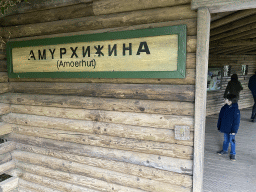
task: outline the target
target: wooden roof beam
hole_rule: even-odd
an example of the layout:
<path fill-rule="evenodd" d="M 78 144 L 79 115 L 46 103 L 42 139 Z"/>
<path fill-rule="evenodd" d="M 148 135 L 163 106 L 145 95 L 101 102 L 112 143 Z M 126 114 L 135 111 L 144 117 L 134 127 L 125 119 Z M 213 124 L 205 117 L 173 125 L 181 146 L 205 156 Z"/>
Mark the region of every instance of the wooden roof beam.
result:
<path fill-rule="evenodd" d="M 215 35 L 223 33 L 227 31 L 241 27 L 255 22 L 256 20 L 256 15 L 255 14 L 248 17 L 246 17 L 237 21 L 229 23 L 223 26 L 216 28 L 212 30 L 211 31 L 211 35 Z"/>
<path fill-rule="evenodd" d="M 246 32 L 251 30 L 256 29 L 256 22 L 254 23 L 252 23 L 248 25 L 246 25 L 242 27 L 240 27 L 236 29 L 226 32 L 213 36 L 210 37 L 211 41 L 213 41 L 221 39 L 232 36 L 237 35 L 241 33 Z"/>
<path fill-rule="evenodd" d="M 248 50 L 245 50 L 238 53 L 241 54 L 247 54 L 248 52 L 252 52 L 256 53 L 255 49 L 256 51 L 256 47 L 255 47 L 253 48 L 252 48 Z"/>
<path fill-rule="evenodd" d="M 239 54 L 243 51 L 248 51 L 256 48 L 256 45 L 252 45 L 254 46 L 240 46 L 233 49 L 226 49 L 228 50 L 221 53 L 224 54 L 232 54 L 237 53 L 235 54 L 241 55 Z"/>
<path fill-rule="evenodd" d="M 247 37 L 249 36 L 256 33 L 256 29 L 252 29 L 254 30 L 250 30 L 243 33 L 239 33 L 239 34 L 228 37 L 225 38 L 220 41 L 227 41 L 238 40 L 242 38 L 245 39 L 249 38 Z"/>
<path fill-rule="evenodd" d="M 230 47 L 241 46 L 256 45 L 256 41 L 241 40 L 239 41 L 223 41 L 215 43 L 210 43 L 210 48 L 217 48 Z"/>
<path fill-rule="evenodd" d="M 243 49 L 247 48 L 249 46 L 237 46 L 239 47 L 235 47 L 227 49 L 227 48 L 219 50 L 220 51 L 215 51 L 214 54 L 226 54 L 230 52 L 232 52 Z M 211 53 L 213 53 L 212 51 Z"/>
<path fill-rule="evenodd" d="M 231 12 L 227 12 L 215 13 L 211 14 L 211 22 L 215 21 L 216 20 L 221 19 L 221 18 L 231 14 L 234 13 L 233 11 Z"/>
<path fill-rule="evenodd" d="M 224 17 L 211 23 L 211 29 L 216 28 L 229 23 L 243 18 L 256 13 L 256 10 L 254 9 L 247 9 L 249 10 L 244 10 L 236 12 L 230 15 Z"/>

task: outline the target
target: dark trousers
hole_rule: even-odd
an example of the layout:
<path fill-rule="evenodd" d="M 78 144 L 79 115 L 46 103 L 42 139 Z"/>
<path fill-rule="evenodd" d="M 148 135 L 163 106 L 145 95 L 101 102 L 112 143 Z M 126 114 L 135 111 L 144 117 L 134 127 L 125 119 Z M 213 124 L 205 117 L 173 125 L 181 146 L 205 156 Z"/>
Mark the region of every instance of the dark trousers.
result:
<path fill-rule="evenodd" d="M 256 113 L 256 95 L 252 96 L 254 97 L 254 104 L 252 110 L 252 112 L 251 119 L 255 119 Z"/>

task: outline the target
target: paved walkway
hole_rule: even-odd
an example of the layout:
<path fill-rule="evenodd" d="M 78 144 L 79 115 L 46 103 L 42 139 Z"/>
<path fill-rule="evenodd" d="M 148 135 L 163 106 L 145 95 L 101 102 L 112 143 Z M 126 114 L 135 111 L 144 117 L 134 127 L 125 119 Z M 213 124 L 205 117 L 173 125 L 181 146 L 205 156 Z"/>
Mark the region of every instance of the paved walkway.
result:
<path fill-rule="evenodd" d="M 256 192 L 256 123 L 248 122 L 251 114 L 251 109 L 242 109 L 241 112 L 241 121 L 239 130 L 236 139 L 237 144 L 236 151 L 236 162 L 230 161 L 229 155 L 219 156 L 216 152 L 222 149 L 223 138 L 223 134 L 218 132 L 216 127 L 218 118 L 218 115 L 214 115 L 207 117 L 206 124 L 206 130 L 204 168 L 204 192 Z"/>

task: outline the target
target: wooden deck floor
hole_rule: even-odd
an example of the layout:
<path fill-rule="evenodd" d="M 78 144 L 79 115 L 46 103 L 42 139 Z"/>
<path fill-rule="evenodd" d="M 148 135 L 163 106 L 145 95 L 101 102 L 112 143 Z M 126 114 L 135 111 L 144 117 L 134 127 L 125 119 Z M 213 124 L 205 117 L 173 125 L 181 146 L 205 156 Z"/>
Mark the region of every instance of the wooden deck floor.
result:
<path fill-rule="evenodd" d="M 256 123 L 248 122 L 251 114 L 251 109 L 242 109 L 241 112 L 241 122 L 239 130 L 236 139 L 237 146 L 236 149 L 236 162 L 230 161 L 229 155 L 219 156 L 216 152 L 222 149 L 223 138 L 223 134 L 217 131 L 217 126 L 218 114 L 207 117 L 206 124 L 206 129 L 204 168 L 204 192 L 256 192 Z"/>

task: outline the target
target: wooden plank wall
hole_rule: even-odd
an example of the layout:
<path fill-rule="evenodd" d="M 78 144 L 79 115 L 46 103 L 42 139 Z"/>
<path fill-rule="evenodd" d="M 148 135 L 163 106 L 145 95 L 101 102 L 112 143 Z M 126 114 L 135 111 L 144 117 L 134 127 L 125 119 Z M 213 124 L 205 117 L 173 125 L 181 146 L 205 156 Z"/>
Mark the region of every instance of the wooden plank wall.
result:
<path fill-rule="evenodd" d="M 67 0 L 65 6 L 55 1 L 44 1 L 40 4 L 33 4 L 22 6 L 0 19 L 4 32 L 4 37 L 14 41 L 20 38 L 27 39 L 106 32 L 168 26 L 183 24 L 187 24 L 187 73 L 185 79 L 41 79 L 10 79 L 10 92 L 0 95 L 0 103 L 9 104 L 11 113 L 2 116 L 2 121 L 12 127 L 13 133 L 8 135 L 7 139 L 17 143 L 17 149 L 12 154 L 17 162 L 17 169 L 16 174 L 20 176 L 19 186 L 22 191 L 82 191 L 94 192 L 98 191 L 151 192 L 192 191 L 193 142 L 195 81 L 196 23 L 197 13 L 190 10 L 190 0 L 166 0 L 160 1 L 142 0 L 102 0 L 94 1 L 90 0 L 78 1 Z M 190 139 L 186 141 L 174 140 L 174 125 L 185 125 L 190 127 Z"/>
<path fill-rule="evenodd" d="M 225 65 L 230 65 L 231 67 L 231 75 L 235 73 L 237 74 L 241 83 L 243 87 L 243 89 L 240 93 L 240 99 L 238 103 L 240 109 L 245 108 L 251 107 L 254 103 L 253 98 L 250 91 L 248 87 L 249 78 L 253 75 L 256 70 L 256 60 L 254 56 L 236 55 L 210 55 L 209 60 L 209 67 L 222 67 Z M 221 108 L 224 104 L 224 98 L 223 98 L 225 90 L 227 85 L 230 80 L 230 77 L 224 77 L 223 80 L 222 85 L 223 85 L 221 90 L 220 91 L 216 91 L 208 92 L 207 95 L 207 115 L 215 114 L 219 112 Z M 242 74 L 242 65 L 248 65 L 248 74 L 244 76 Z"/>

